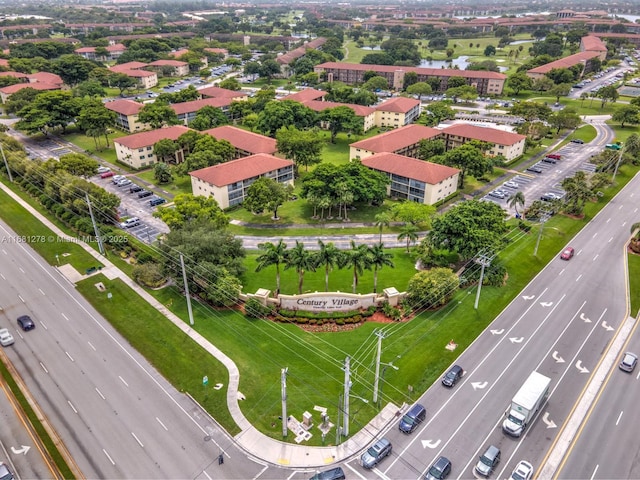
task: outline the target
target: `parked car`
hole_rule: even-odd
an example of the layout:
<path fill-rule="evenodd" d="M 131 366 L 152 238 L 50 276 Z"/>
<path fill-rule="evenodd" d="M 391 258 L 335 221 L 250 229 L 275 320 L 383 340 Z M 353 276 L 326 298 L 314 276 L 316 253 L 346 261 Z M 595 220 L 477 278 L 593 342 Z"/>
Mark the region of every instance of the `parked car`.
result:
<path fill-rule="evenodd" d="M 319 472 L 309 479 L 311 480 L 345 480 L 345 475 L 343 470 L 341 467 L 337 467 L 321 472 Z"/>
<path fill-rule="evenodd" d="M 558 163 L 557 162 L 557 160 L 553 158 L 549 157 L 544 157 L 542 160 L 542 162 L 554 164 Z"/>
<path fill-rule="evenodd" d="M 100 178 L 103 179 L 115 176 L 113 171 L 108 171 L 100 174 Z"/>
<path fill-rule="evenodd" d="M 130 187 L 129 191 L 131 192 L 129 193 L 135 193 L 140 192 L 144 189 L 143 188 L 137 185 L 133 185 L 135 186 Z"/>
<path fill-rule="evenodd" d="M 496 198 L 503 199 L 505 198 L 505 194 L 498 190 L 490 191 L 488 195 Z"/>
<path fill-rule="evenodd" d="M 380 461 L 392 452 L 392 445 L 385 437 L 376 442 L 368 449 L 363 453 L 360 459 L 361 464 L 364 468 L 371 469 L 375 467 Z"/>
<path fill-rule="evenodd" d="M 513 181 L 508 181 L 504 183 L 504 186 L 507 187 L 517 189 L 519 188 L 519 184 L 517 182 Z"/>
<path fill-rule="evenodd" d="M 149 201 L 149 205 L 153 207 L 153 206 L 157 206 L 162 204 L 166 202 L 166 199 L 165 199 L 161 197 L 158 197 L 154 198 Z"/>
<path fill-rule="evenodd" d="M 105 173 L 110 171 L 112 170 L 108 167 L 103 166 L 99 166 L 97 169 L 97 173 L 100 174 Z"/>
<path fill-rule="evenodd" d="M 427 472 L 425 476 L 425 480 L 443 480 L 450 474 L 451 470 L 451 461 L 444 456 L 440 456 L 431 466 Z"/>
<path fill-rule="evenodd" d="M 126 178 L 119 180 L 116 184 L 117 187 L 121 187 L 131 185 L 133 182 L 130 180 Z"/>
<path fill-rule="evenodd" d="M 543 173 L 543 169 L 536 165 L 534 165 L 532 166 L 527 168 L 526 171 L 527 171 L 540 174 L 541 173 Z"/>
<path fill-rule="evenodd" d="M 3 346 L 8 346 L 13 344 L 14 343 L 14 339 L 12 335 L 7 328 L 4 328 L 0 329 L 0 344 Z M 0 480 L 3 478 L 0 474 Z"/>
<path fill-rule="evenodd" d="M 528 462 L 523 460 L 518 463 L 513 471 L 511 475 L 510 480 L 531 480 L 533 473 L 533 466 Z"/>
<path fill-rule="evenodd" d="M 540 197 L 540 200 L 545 201 L 550 201 L 559 200 L 561 197 L 558 195 L 552 192 L 547 192 Z"/>
<path fill-rule="evenodd" d="M 635 369 L 638 359 L 638 358 L 635 354 L 630 352 L 626 352 L 623 357 L 621 362 L 618 367 L 623 371 L 631 373 Z"/>
<path fill-rule="evenodd" d="M 153 195 L 153 192 L 146 190 L 142 189 L 138 194 L 138 198 L 145 198 L 150 196 Z"/>
<path fill-rule="evenodd" d="M 113 184 L 117 184 L 120 181 L 126 178 L 124 175 L 113 175 L 112 182 Z"/>
<path fill-rule="evenodd" d="M 570 260 L 574 255 L 574 249 L 571 247 L 566 247 L 561 254 L 560 258 L 564 260 Z"/>
<path fill-rule="evenodd" d="M 0 462 L 0 480 L 12 480 L 14 479 L 14 475 L 6 464 L 2 462 Z"/>
<path fill-rule="evenodd" d="M 457 382 L 463 376 L 464 372 L 462 368 L 458 365 L 455 365 L 449 369 L 442 379 L 442 384 L 447 387 L 453 387 Z"/>
<path fill-rule="evenodd" d="M 120 223 L 120 227 L 125 229 L 140 225 L 140 219 L 137 217 L 132 217 Z"/>
<path fill-rule="evenodd" d="M 500 460 L 500 451 L 496 446 L 490 445 L 480 457 L 475 467 L 475 472 L 484 477 L 490 476 L 493 471 L 498 464 Z"/>
<path fill-rule="evenodd" d="M 411 433 L 425 420 L 426 416 L 426 410 L 424 406 L 420 404 L 413 405 L 401 419 L 399 423 L 399 430 L 404 433 Z"/>
<path fill-rule="evenodd" d="M 31 330 L 35 328 L 35 325 L 33 321 L 30 316 L 26 315 L 24 315 L 17 318 L 17 322 L 20 327 L 23 331 L 27 331 Z"/>

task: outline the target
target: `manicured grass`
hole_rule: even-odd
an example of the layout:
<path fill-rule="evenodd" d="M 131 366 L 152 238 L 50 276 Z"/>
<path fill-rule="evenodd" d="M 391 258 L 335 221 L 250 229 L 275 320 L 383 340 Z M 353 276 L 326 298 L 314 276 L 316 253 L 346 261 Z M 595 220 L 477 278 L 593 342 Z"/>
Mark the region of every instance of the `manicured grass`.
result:
<path fill-rule="evenodd" d="M 630 286 L 630 307 L 631 309 L 630 314 L 635 317 L 640 314 L 640 255 L 629 253 L 628 256 L 629 280 Z"/>
<path fill-rule="evenodd" d="M 612 115 L 622 104 L 608 102 L 602 109 L 601 104 L 601 100 L 597 98 L 583 100 L 577 99 L 571 99 L 561 96 L 559 104 L 572 107 L 578 115 Z M 556 97 L 542 96 L 538 95 L 533 95 L 528 97 L 528 100 L 545 103 L 551 106 L 556 102 Z M 515 98 L 520 98 L 519 96 Z"/>
<path fill-rule="evenodd" d="M 127 135 L 128 134 L 119 130 L 115 130 L 114 132 L 108 135 L 109 139 L 109 146 L 107 149 L 104 137 L 99 138 L 100 148 L 96 149 L 95 143 L 93 139 L 79 132 L 71 132 L 64 135 L 59 135 L 65 140 L 70 142 L 79 147 L 89 154 L 93 154 L 110 163 L 126 169 L 126 168 L 123 164 L 117 163 L 117 158 L 114 146 L 113 145 L 113 140 Z"/>
<path fill-rule="evenodd" d="M 625 142 L 631 135 L 640 131 L 640 127 L 636 125 L 627 125 L 623 128 L 620 127 L 620 124 L 610 120 L 606 122 L 609 126 L 615 130 L 616 135 L 613 141 L 616 142 Z"/>
<path fill-rule="evenodd" d="M 0 190 L 0 216 L 17 234 L 23 240 L 33 248 L 51 265 L 64 264 L 70 264 L 83 274 L 86 269 L 99 265 L 93 257 L 77 244 L 60 240 L 50 229 L 46 227 L 3 191 Z M 35 202 L 17 188 L 13 188 L 18 194 L 35 206 Z M 7 242 L 16 241 L 16 239 L 7 238 L 0 240 Z"/>
<path fill-rule="evenodd" d="M 153 168 L 142 171 L 136 171 L 134 175 L 175 195 L 183 193 L 192 193 L 190 175 L 180 176 L 174 176 L 172 182 L 167 184 L 157 185 Z"/>

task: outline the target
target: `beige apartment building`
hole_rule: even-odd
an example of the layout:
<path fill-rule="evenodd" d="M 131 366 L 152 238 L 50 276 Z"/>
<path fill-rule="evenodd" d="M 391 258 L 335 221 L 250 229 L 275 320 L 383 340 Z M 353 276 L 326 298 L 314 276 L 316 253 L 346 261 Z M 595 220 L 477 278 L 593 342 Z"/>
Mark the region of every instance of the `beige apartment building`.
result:
<path fill-rule="evenodd" d="M 148 167 L 154 164 L 158 161 L 154 153 L 154 145 L 159 141 L 163 139 L 177 140 L 183 134 L 191 130 L 184 126 L 173 126 L 150 131 L 137 133 L 128 136 L 115 139 L 114 143 L 118 161 L 131 167 L 136 169 L 140 169 Z M 183 153 L 180 149 L 176 154 L 177 162 L 183 161 Z"/>

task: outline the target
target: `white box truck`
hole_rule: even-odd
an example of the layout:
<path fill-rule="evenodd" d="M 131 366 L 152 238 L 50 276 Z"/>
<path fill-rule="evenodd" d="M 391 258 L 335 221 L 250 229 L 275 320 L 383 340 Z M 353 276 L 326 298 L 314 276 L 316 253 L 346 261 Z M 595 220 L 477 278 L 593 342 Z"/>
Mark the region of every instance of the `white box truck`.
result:
<path fill-rule="evenodd" d="M 541 406 L 545 403 L 549 393 L 549 389 L 551 380 L 547 377 L 535 371 L 533 371 L 528 378 L 512 399 L 508 412 L 502 426 L 503 431 L 507 434 L 514 437 L 520 437 Z"/>

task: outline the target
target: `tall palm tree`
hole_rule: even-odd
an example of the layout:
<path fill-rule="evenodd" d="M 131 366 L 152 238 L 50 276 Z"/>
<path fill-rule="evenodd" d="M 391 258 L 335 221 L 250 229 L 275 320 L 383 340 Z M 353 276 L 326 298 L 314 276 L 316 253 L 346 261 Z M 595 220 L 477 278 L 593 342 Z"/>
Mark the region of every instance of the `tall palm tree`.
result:
<path fill-rule="evenodd" d="M 348 267 L 353 269 L 353 282 L 352 284 L 353 292 L 355 295 L 358 282 L 358 275 L 361 275 L 364 271 L 370 267 L 370 255 L 368 246 L 365 244 L 358 245 L 351 239 L 351 249 L 344 251 L 339 260 L 339 267 Z"/>
<path fill-rule="evenodd" d="M 516 217 L 520 216 L 519 215 L 518 209 L 518 205 L 522 206 L 524 209 L 525 201 L 525 197 L 523 193 L 524 192 L 518 191 L 517 192 L 511 195 L 508 199 L 508 203 L 509 207 L 514 208 L 516 213 Z"/>
<path fill-rule="evenodd" d="M 373 292 L 376 293 L 377 291 L 377 276 L 378 270 L 385 266 L 390 266 L 388 267 L 394 268 L 393 258 L 393 254 L 384 251 L 384 247 L 381 241 L 380 243 L 374 245 L 369 248 L 370 259 L 370 263 L 373 267 L 374 275 L 374 281 Z"/>
<path fill-rule="evenodd" d="M 381 212 L 375 216 L 375 224 L 379 229 L 379 242 L 382 243 L 382 232 L 384 227 L 389 227 L 392 219 L 390 214 L 387 212 Z"/>
<path fill-rule="evenodd" d="M 341 252 L 332 242 L 325 244 L 322 240 L 318 240 L 319 249 L 314 256 L 315 263 L 317 267 L 324 266 L 325 270 L 325 291 L 329 291 L 328 283 L 330 271 L 337 265 Z"/>
<path fill-rule="evenodd" d="M 406 248 L 408 254 L 409 252 L 410 242 L 413 243 L 418 239 L 418 227 L 410 223 L 408 223 L 403 226 L 401 231 L 397 238 L 399 241 L 406 240 Z"/>
<path fill-rule="evenodd" d="M 313 256 L 309 250 L 307 250 L 302 242 L 296 240 L 296 246 L 288 250 L 285 259 L 285 269 L 295 268 L 298 275 L 298 294 L 302 294 L 302 290 L 304 275 L 307 270 L 315 271 L 315 264 Z"/>
<path fill-rule="evenodd" d="M 255 259 L 259 263 L 254 271 L 258 272 L 267 267 L 272 265 L 276 265 L 276 296 L 278 296 L 280 292 L 280 265 L 286 262 L 285 261 L 287 252 L 287 245 L 281 238 L 277 244 L 269 242 L 258 244 L 258 248 L 264 252 Z"/>

